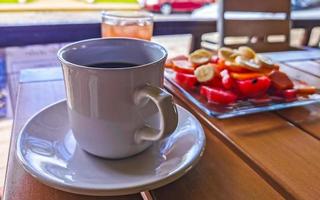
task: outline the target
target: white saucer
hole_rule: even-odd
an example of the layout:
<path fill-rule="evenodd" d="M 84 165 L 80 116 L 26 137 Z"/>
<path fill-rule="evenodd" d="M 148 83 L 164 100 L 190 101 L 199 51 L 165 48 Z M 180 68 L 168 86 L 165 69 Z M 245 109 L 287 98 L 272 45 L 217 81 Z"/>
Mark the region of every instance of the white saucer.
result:
<path fill-rule="evenodd" d="M 183 108 L 178 105 L 179 122 L 178 126 L 174 133 L 169 137 L 153 144 L 150 148 L 138 155 L 129 158 L 118 160 L 110 160 L 98 158 L 88 154 L 78 147 L 69 126 L 66 101 L 62 101 L 49 106 L 42 110 L 30 119 L 22 129 L 17 141 L 17 155 L 24 168 L 37 179 L 51 187 L 73 193 L 101 196 L 124 195 L 154 189 L 167 184 L 177 179 L 183 175 L 195 165 L 203 153 L 205 144 L 205 136 L 202 128 L 199 122 L 193 115 Z"/>

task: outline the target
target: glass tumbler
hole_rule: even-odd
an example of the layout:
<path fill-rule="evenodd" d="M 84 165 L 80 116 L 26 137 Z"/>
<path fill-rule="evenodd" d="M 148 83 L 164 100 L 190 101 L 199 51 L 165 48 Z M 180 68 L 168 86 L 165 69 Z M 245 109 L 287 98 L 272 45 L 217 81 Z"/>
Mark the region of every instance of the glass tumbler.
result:
<path fill-rule="evenodd" d="M 146 40 L 151 40 L 153 29 L 153 15 L 150 13 L 142 11 L 106 11 L 102 13 L 102 23 L 101 25 L 102 37 L 121 37 L 136 38 Z"/>

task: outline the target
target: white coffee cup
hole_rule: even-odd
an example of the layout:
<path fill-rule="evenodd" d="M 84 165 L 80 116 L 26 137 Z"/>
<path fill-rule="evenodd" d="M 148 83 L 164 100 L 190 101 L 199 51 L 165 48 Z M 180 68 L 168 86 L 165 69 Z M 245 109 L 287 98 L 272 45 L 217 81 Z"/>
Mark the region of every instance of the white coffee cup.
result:
<path fill-rule="evenodd" d="M 58 57 L 62 64 L 67 98 L 70 125 L 75 138 L 80 148 L 94 155 L 107 158 L 123 158 L 134 155 L 148 148 L 153 142 L 171 134 L 176 128 L 178 121 L 177 111 L 171 95 L 163 90 L 164 64 L 167 57 L 167 51 L 159 44 L 142 40 L 123 38 L 102 39 L 101 38 L 81 41 L 66 46 L 59 50 Z M 105 68 L 97 67 L 96 63 L 104 63 Z M 130 67 L 120 63 L 128 63 L 135 64 Z"/>

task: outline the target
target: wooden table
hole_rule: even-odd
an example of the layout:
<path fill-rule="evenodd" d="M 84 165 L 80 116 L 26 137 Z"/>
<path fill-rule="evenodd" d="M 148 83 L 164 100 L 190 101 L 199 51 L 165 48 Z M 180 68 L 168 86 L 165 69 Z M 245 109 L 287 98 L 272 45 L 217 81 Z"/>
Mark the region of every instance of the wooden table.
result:
<path fill-rule="evenodd" d="M 320 195 L 320 104 L 283 110 L 275 112 L 268 112 L 222 120 L 209 117 L 189 102 L 170 83 L 165 82 L 166 88 L 174 94 L 177 102 L 189 110 L 202 122 L 207 138 L 206 150 L 199 164 L 184 177 L 168 185 L 149 192 L 152 198 L 159 200 L 176 199 L 246 199 L 318 199 Z M 53 189 L 42 184 L 25 172 L 18 163 L 15 154 L 15 145 L 19 130 L 29 117 L 43 107 L 65 97 L 63 84 L 60 68 L 48 68 L 43 71 L 28 70 L 22 72 L 17 102 L 16 113 L 11 143 L 4 195 L 5 200 L 30 200 L 37 199 L 58 200 L 68 200 L 79 199 L 83 200 L 104 199 L 120 199 L 125 200 L 142 199 L 140 194 L 117 197 L 91 197 L 71 194 Z M 320 55 L 319 51 L 273 53 L 268 55 L 282 62 L 282 70 L 294 76 L 320 87 Z"/>

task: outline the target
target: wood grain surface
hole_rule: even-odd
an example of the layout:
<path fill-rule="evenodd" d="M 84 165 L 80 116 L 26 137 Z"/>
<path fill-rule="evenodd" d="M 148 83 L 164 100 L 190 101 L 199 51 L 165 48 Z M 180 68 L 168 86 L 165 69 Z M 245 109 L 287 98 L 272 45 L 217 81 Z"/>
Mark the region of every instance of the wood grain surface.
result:
<path fill-rule="evenodd" d="M 295 79 L 303 81 L 309 84 L 309 85 L 316 86 L 314 87 L 320 88 L 320 83 L 319 78 L 311 74 L 302 72 L 301 70 L 298 70 L 292 67 L 285 65 L 281 65 L 281 71 L 285 72 L 286 73 L 291 77 Z"/>
<path fill-rule="evenodd" d="M 44 199 L 49 200 L 101 200 L 140 200 L 142 199 L 139 194 L 126 196 L 112 197 L 93 197 L 80 195 L 76 195 L 51 188 L 39 182 L 28 174 L 17 161 L 16 154 L 16 141 L 19 131 L 27 120 L 30 117 L 42 108 L 65 97 L 63 82 L 61 81 L 53 81 L 49 82 L 26 83 L 19 87 L 16 112 L 9 153 L 9 157 L 5 184 L 4 197 L 5 200 L 40 200 Z"/>
<path fill-rule="evenodd" d="M 166 88 L 174 94 L 178 102 L 190 110 L 203 123 L 207 137 L 207 146 L 203 157 L 197 166 L 182 178 L 166 186 L 150 192 L 155 199 L 271 199 L 318 199 L 320 195 L 320 160 L 319 125 L 320 109 L 319 104 L 295 108 L 274 112 L 268 112 L 221 120 L 209 117 L 191 103 L 169 82 L 165 82 Z M 14 129 L 12 137 L 5 190 L 5 199 L 16 200 L 24 199 L 28 200 L 35 199 L 40 199 L 45 195 L 48 200 L 63 199 L 99 199 L 99 198 L 75 195 L 52 189 L 40 183 L 26 173 L 17 162 L 15 155 L 15 142 L 18 132 L 27 119 L 38 110 L 48 104 L 64 97 L 63 81 L 40 81 L 21 84 L 19 91 Z M 320 80 L 314 71 L 307 71 L 302 67 L 294 67 L 282 62 L 282 70 L 294 77 L 320 88 Z M 114 198 L 102 197 L 100 199 L 142 199 L 139 194 Z M 316 70 L 318 65 L 313 63 L 312 67 Z M 304 63 L 309 63 L 310 59 Z"/>
<path fill-rule="evenodd" d="M 279 111 L 277 111 L 278 114 L 293 124 L 319 140 L 320 138 L 320 106 L 318 105 L 308 105 L 308 106 L 293 108 L 288 109 Z"/>
<path fill-rule="evenodd" d="M 298 69 L 298 70 L 306 72 L 312 75 L 314 75 L 320 77 L 320 64 L 314 61 L 295 61 L 291 62 L 286 62 L 285 64 L 291 67 Z"/>
<path fill-rule="evenodd" d="M 310 105 L 301 107 L 293 108 L 277 111 L 278 114 L 282 117 L 303 130 L 307 133 L 313 136 L 318 139 L 320 139 L 320 107 L 317 103 L 316 105 Z M 320 63 L 310 60 L 305 62 L 301 61 L 295 62 L 284 62 L 281 68 L 283 70 L 292 77 L 294 77 L 318 88 L 320 88 L 320 79 L 318 78 L 320 70 Z"/>
<path fill-rule="evenodd" d="M 208 128 L 204 126 L 206 134 L 207 140 L 205 153 L 197 166 L 186 175 L 173 183 L 153 191 L 154 196 L 158 199 L 169 200 L 175 200 L 180 199 L 189 200 L 232 199 L 236 200 L 259 199 L 261 200 L 280 199 L 284 198 L 274 190 L 235 154 L 222 143 Z"/>
<path fill-rule="evenodd" d="M 221 120 L 209 117 L 191 103 L 172 85 L 166 81 L 166 88 L 186 104 L 201 121 L 209 127 L 212 133 L 216 135 L 220 139 L 241 158 L 266 180 L 269 184 L 286 198 L 291 199 L 317 199 L 320 195 L 320 153 L 319 155 L 320 148 L 319 141 L 298 127 L 296 127 L 291 123 L 276 114 L 270 112 L 244 116 Z"/>
<path fill-rule="evenodd" d="M 213 195 L 217 199 L 282 199 L 282 197 L 245 163 L 232 152 L 212 134 L 206 128 L 207 144 L 205 153 L 203 158 L 195 169 L 191 170 L 187 175 L 179 180 L 152 192 L 155 199 L 175 199 L 179 198 L 186 199 L 212 199 Z M 20 85 L 20 89 L 17 104 L 17 112 L 11 145 L 5 192 L 5 199 L 14 200 L 27 199 L 41 199 L 45 194 L 50 200 L 75 199 L 83 199 L 87 200 L 92 199 L 141 199 L 139 195 L 134 195 L 119 197 L 103 197 L 97 198 L 71 194 L 53 189 L 40 183 L 25 172 L 18 163 L 15 157 L 15 141 L 17 137 L 18 131 L 28 118 L 39 109 L 47 105 L 64 97 L 64 89 L 62 81 L 57 81 L 43 82 L 39 82 L 25 83 Z"/>

